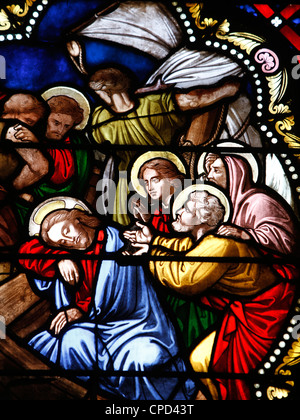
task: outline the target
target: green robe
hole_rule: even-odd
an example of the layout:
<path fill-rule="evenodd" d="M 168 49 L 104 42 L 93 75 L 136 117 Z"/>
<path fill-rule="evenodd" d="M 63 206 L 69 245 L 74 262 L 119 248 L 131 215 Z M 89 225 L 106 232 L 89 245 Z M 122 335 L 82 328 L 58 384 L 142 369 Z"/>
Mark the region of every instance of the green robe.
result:
<path fill-rule="evenodd" d="M 98 107 L 94 112 L 93 117 L 93 136 L 96 142 L 100 144 L 108 140 L 112 145 L 137 146 L 137 151 L 139 146 L 169 146 L 177 131 L 183 127 L 187 120 L 177 109 L 171 93 L 164 93 L 162 94 L 153 94 L 139 98 L 137 106 L 131 111 L 125 114 L 118 114 L 114 113 L 102 106 Z M 127 208 L 128 184 L 126 177 L 120 177 L 117 187 L 114 210 L 113 220 L 123 225 L 128 225 L 130 221 Z M 124 150 L 116 152 L 119 162 L 118 172 L 127 171 L 133 158 L 136 156 L 137 152 Z"/>
<path fill-rule="evenodd" d="M 73 131 L 70 137 L 71 144 L 74 145 L 73 155 L 75 159 L 75 175 L 71 177 L 68 181 L 63 184 L 55 184 L 48 180 L 38 185 L 33 187 L 29 192 L 34 198 L 34 205 L 27 203 L 24 201 L 17 201 L 16 204 L 17 213 L 19 217 L 20 221 L 23 225 L 27 223 L 27 219 L 34 207 L 44 200 L 53 196 L 65 195 L 75 197 L 82 199 L 85 194 L 89 179 L 91 175 L 91 168 L 92 157 L 89 151 L 81 149 L 76 150 L 76 146 L 84 145 L 87 141 L 84 135 L 78 131 Z"/>

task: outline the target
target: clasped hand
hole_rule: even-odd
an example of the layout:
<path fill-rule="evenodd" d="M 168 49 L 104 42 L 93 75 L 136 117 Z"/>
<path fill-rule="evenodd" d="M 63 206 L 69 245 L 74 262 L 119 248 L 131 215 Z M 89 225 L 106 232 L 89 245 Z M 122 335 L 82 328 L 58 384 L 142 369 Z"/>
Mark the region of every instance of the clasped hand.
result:
<path fill-rule="evenodd" d="M 35 135 L 27 128 L 19 124 L 16 125 L 8 129 L 6 136 L 6 139 L 15 142 L 39 143 L 39 141 Z"/>

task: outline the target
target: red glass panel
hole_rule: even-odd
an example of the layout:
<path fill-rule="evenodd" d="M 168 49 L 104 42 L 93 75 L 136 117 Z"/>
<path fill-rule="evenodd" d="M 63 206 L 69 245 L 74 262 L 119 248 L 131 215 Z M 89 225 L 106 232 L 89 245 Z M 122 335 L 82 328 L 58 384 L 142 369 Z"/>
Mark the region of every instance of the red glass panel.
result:
<path fill-rule="evenodd" d="M 266 4 L 254 4 L 254 5 L 260 12 L 264 17 L 269 18 L 274 14 L 274 12 L 271 8 L 271 7 Z"/>
<path fill-rule="evenodd" d="M 288 26 L 287 25 L 280 29 L 280 32 L 296 47 L 299 51 L 300 49 L 300 37 L 299 35 L 295 33 L 295 31 Z"/>
<path fill-rule="evenodd" d="M 281 15 L 286 19 L 289 19 L 291 17 L 300 9 L 300 5 L 290 5 L 285 8 L 285 9 L 281 11 Z"/>

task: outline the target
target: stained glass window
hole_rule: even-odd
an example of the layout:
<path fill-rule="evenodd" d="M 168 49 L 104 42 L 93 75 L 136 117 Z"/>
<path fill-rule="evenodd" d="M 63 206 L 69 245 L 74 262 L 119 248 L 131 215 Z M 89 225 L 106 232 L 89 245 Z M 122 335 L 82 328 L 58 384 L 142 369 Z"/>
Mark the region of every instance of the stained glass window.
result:
<path fill-rule="evenodd" d="M 195 414 L 200 400 L 299 400 L 300 332 L 299 264 L 298 260 L 300 203 L 299 153 L 300 4 L 268 4 L 221 2 L 152 1 L 56 0 L 6 0 L 0 4 L 0 130 L 1 134 L 0 161 L 0 400 L 22 400 L 101 399 L 106 414 L 124 414 L 123 404 L 136 401 L 135 409 L 152 414 Z M 150 405 L 148 401 L 168 401 L 168 405 Z"/>

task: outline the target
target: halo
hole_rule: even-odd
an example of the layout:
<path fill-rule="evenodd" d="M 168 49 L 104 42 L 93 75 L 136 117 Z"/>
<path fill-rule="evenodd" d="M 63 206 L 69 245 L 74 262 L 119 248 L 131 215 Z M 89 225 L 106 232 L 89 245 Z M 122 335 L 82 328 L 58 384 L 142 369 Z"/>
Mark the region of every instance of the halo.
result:
<path fill-rule="evenodd" d="M 191 193 L 198 191 L 202 192 L 203 191 L 207 192 L 212 195 L 218 198 L 221 203 L 225 209 L 225 213 L 223 221 L 225 224 L 230 219 L 231 213 L 231 208 L 230 203 L 228 199 L 224 193 L 218 188 L 211 185 L 201 184 L 197 184 L 195 185 L 191 185 L 183 190 L 177 197 L 173 205 L 173 218 L 176 219 L 177 211 L 181 209 L 188 199 Z"/>
<path fill-rule="evenodd" d="M 258 181 L 259 177 L 259 167 L 258 163 L 256 159 L 253 155 L 252 153 L 242 152 L 241 153 L 235 152 L 221 152 L 220 150 L 220 155 L 235 155 L 239 157 L 243 157 L 249 164 L 252 170 L 252 178 L 255 184 Z M 198 161 L 197 169 L 198 175 L 202 174 L 205 170 L 205 160 L 209 152 L 204 152 L 200 157 Z M 233 142 L 224 142 L 217 144 L 216 147 L 227 147 L 244 148 L 244 146 L 239 143 Z"/>
<path fill-rule="evenodd" d="M 30 217 L 29 224 L 29 236 L 38 236 L 40 233 L 40 227 L 45 217 L 52 212 L 57 210 L 64 209 L 76 209 L 89 212 L 91 214 L 90 209 L 81 201 L 77 199 L 69 197 L 63 196 L 55 197 L 48 199 L 40 204 L 33 212 Z"/>
<path fill-rule="evenodd" d="M 80 108 L 84 111 L 84 115 L 83 120 L 80 124 L 75 127 L 76 130 L 83 130 L 87 125 L 90 116 L 91 110 L 89 102 L 85 96 L 79 91 L 69 87 L 61 86 L 59 87 L 55 87 L 50 89 L 46 91 L 41 95 L 44 100 L 47 101 L 52 98 L 56 96 L 66 96 L 75 100 L 79 104 Z"/>
<path fill-rule="evenodd" d="M 131 172 L 131 182 L 136 192 L 143 197 L 146 198 L 147 194 L 145 190 L 140 183 L 139 179 L 139 175 L 141 167 L 147 162 L 158 158 L 168 160 L 172 162 L 178 169 L 180 173 L 186 174 L 186 169 L 183 163 L 180 158 L 171 152 L 165 151 L 150 151 L 152 152 L 147 152 L 142 155 L 138 158 L 136 160 L 133 165 Z"/>

